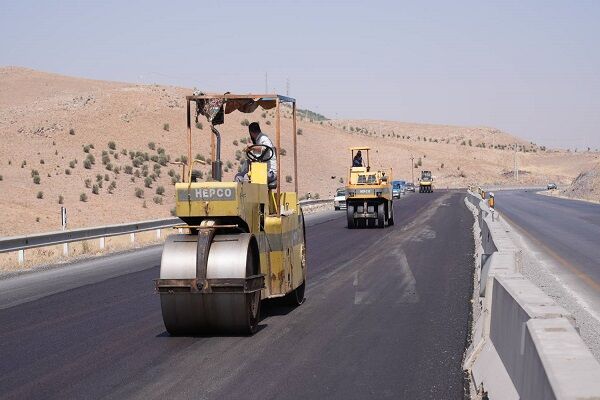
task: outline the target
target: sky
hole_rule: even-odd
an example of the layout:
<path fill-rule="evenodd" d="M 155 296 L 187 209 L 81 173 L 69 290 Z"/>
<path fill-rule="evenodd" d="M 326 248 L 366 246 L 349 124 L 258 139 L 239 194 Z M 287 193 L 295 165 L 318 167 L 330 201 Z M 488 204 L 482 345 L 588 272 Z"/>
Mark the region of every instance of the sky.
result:
<path fill-rule="evenodd" d="M 600 1 L 324 1 L 57 1 L 1 0 L 0 5 L 0 66 L 20 66 L 78 77 L 129 82 L 166 84 L 220 92 L 252 92 L 277 91 L 297 98 L 299 107 L 314 110 L 331 118 L 378 119 L 442 124 L 495 127 L 542 145 L 575 149 L 600 148 Z"/>

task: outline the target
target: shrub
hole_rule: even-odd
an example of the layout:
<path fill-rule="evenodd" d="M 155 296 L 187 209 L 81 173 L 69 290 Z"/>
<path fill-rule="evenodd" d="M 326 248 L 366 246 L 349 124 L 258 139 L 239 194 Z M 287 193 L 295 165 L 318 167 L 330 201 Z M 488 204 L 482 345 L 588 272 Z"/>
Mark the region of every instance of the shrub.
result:
<path fill-rule="evenodd" d="M 241 125 L 244 126 L 249 126 L 250 122 L 249 123 L 248 119 L 244 119 L 241 121 Z"/>
<path fill-rule="evenodd" d="M 43 193 L 42 191 L 38 191 L 37 196 L 38 199 L 43 199 L 44 194 Z"/>
<path fill-rule="evenodd" d="M 472 146 L 472 141 L 473 140 L 469 139 L 468 144 L 470 146 Z"/>
<path fill-rule="evenodd" d="M 33 178 L 33 180 L 34 184 L 35 184 L 39 185 L 41 180 L 40 176 L 39 175 L 35 175 Z"/>
<path fill-rule="evenodd" d="M 136 197 L 138 198 L 142 198 L 144 197 L 144 193 L 143 189 L 139 188 L 135 188 L 135 190 L 134 192 Z"/>
<path fill-rule="evenodd" d="M 91 179 L 87 178 L 88 179 L 85 179 L 84 183 L 86 188 L 90 188 L 91 186 Z"/>
<path fill-rule="evenodd" d="M 176 216 L 176 208 L 174 207 L 172 208 L 171 208 L 170 212 L 171 216 Z"/>
<path fill-rule="evenodd" d="M 462 146 L 465 146 L 466 144 L 467 143 L 463 140 L 461 143 Z"/>
<path fill-rule="evenodd" d="M 175 171 L 174 169 L 170 169 L 168 172 L 168 174 L 171 178 L 172 177 L 175 175 Z"/>
<path fill-rule="evenodd" d="M 158 159 L 158 163 L 163 166 L 166 166 L 170 159 L 170 157 L 166 155 L 162 154 L 160 154 Z"/>
<path fill-rule="evenodd" d="M 287 153 L 286 149 L 285 148 L 281 148 L 279 153 L 280 153 L 281 156 L 285 156 Z"/>
<path fill-rule="evenodd" d="M 69 131 L 70 136 L 71 135 L 75 135 L 75 131 L 72 127 Z"/>
<path fill-rule="evenodd" d="M 444 167 L 444 163 L 441 163 L 440 168 L 443 169 Z"/>
<path fill-rule="evenodd" d="M 155 142 L 149 142 L 148 144 L 148 148 L 151 150 L 155 150 L 156 146 L 155 147 Z"/>
<path fill-rule="evenodd" d="M 144 181 L 145 187 L 150 188 L 152 184 L 153 181 L 151 177 L 146 177 Z"/>
<path fill-rule="evenodd" d="M 83 150 L 85 153 L 89 153 L 90 149 L 91 148 L 87 145 L 86 144 L 83 148 Z"/>
<path fill-rule="evenodd" d="M 291 175 L 287 175 L 285 179 L 287 183 L 291 183 L 293 179 Z"/>
<path fill-rule="evenodd" d="M 266 123 L 266 125 L 271 125 L 271 121 L 268 120 L 264 123 Z"/>
<path fill-rule="evenodd" d="M 111 150 L 116 150 L 116 143 L 113 141 L 109 141 L 108 144 L 108 148 Z"/>
<path fill-rule="evenodd" d="M 93 149 L 95 148 L 93 144 L 90 143 L 89 146 L 92 150 Z"/>
<path fill-rule="evenodd" d="M 31 173 L 31 176 L 32 178 L 36 176 L 37 175 L 39 175 L 39 171 L 34 169 L 32 169 L 30 175 Z"/>
<path fill-rule="evenodd" d="M 59 195 L 58 198 L 58 204 L 61 204 L 61 206 L 64 202 L 64 197 L 61 195 Z"/>
<path fill-rule="evenodd" d="M 164 131 L 168 131 L 170 130 L 170 126 L 169 123 L 164 123 L 163 125 L 163 129 Z"/>
<path fill-rule="evenodd" d="M 95 184 L 96 185 L 93 185 L 92 189 L 92 193 L 98 195 L 99 193 L 99 186 Z"/>
<path fill-rule="evenodd" d="M 0 175 L 0 181 L 3 181 L 3 177 L 4 176 Z"/>
<path fill-rule="evenodd" d="M 162 204 L 163 200 L 163 198 L 159 196 L 154 196 L 153 198 L 153 202 L 156 204 Z"/>
<path fill-rule="evenodd" d="M 116 189 L 117 186 L 116 181 L 113 180 L 110 184 L 108 188 L 108 192 L 111 194 L 113 193 L 114 189 Z"/>
<path fill-rule="evenodd" d="M 66 170 L 64 171 L 66 175 L 71 175 L 71 170 L 67 168 L 68 169 L 64 169 Z"/>
<path fill-rule="evenodd" d="M 88 160 L 91 164 L 95 164 L 95 158 L 92 154 L 88 154 L 88 157 L 87 155 L 86 160 Z"/>
<path fill-rule="evenodd" d="M 83 163 L 85 169 L 91 169 L 92 165 L 91 161 L 89 159 L 85 159 Z"/>
<path fill-rule="evenodd" d="M 25 165 L 26 167 L 27 163 L 24 159 L 24 161 L 22 161 L 21 166 L 21 168 L 24 168 Z"/>
<path fill-rule="evenodd" d="M 343 177 L 340 177 L 339 179 L 339 183 L 344 183 L 344 181 Z"/>
<path fill-rule="evenodd" d="M 236 140 L 234 140 L 233 143 L 234 146 L 238 146 L 238 141 Z"/>
<path fill-rule="evenodd" d="M 165 149 L 160 147 L 157 149 L 157 153 L 160 155 L 161 154 L 165 154 Z"/>
<path fill-rule="evenodd" d="M 69 163 L 69 167 L 72 169 L 74 169 L 76 164 L 75 161 L 70 161 Z"/>
<path fill-rule="evenodd" d="M 110 162 L 110 158 L 108 154 L 106 154 L 102 156 L 102 163 L 105 165 L 109 163 Z"/>
<path fill-rule="evenodd" d="M 114 158 L 115 160 L 119 159 L 119 153 L 114 152 L 116 153 L 114 153 Z"/>
<path fill-rule="evenodd" d="M 203 124 L 201 122 L 197 122 L 196 124 L 196 128 L 202 130 L 203 128 Z"/>
<path fill-rule="evenodd" d="M 103 177 L 101 174 L 97 174 L 96 177 L 96 181 L 102 181 Z"/>
<path fill-rule="evenodd" d="M 109 162 L 108 164 L 107 162 L 105 169 L 106 167 L 106 170 L 112 171 L 113 169 L 113 164 Z"/>
<path fill-rule="evenodd" d="M 104 176 L 104 180 L 107 181 L 111 180 L 110 179 L 108 174 L 105 174 Z"/>
<path fill-rule="evenodd" d="M 263 119 L 267 117 L 266 111 L 265 113 L 264 111 L 261 115 L 261 116 Z"/>
<path fill-rule="evenodd" d="M 151 161 L 157 163 L 159 162 L 159 156 L 157 155 L 152 155 L 150 158 Z"/>
<path fill-rule="evenodd" d="M 86 202 L 88 198 L 86 194 L 85 193 L 81 193 L 80 196 L 80 201 L 82 202 Z"/>
<path fill-rule="evenodd" d="M 138 178 L 141 176 L 140 173 L 139 169 L 138 171 L 137 169 L 134 173 L 134 176 Z"/>
<path fill-rule="evenodd" d="M 127 155 L 128 153 L 126 149 L 124 147 L 121 151 L 122 156 L 123 155 Z"/>
<path fill-rule="evenodd" d="M 45 163 L 44 159 L 40 159 L 40 163 L 41 165 L 45 164 Z"/>
<path fill-rule="evenodd" d="M 156 189 L 156 194 L 159 195 L 164 195 L 165 190 L 163 186 L 158 186 Z"/>
<path fill-rule="evenodd" d="M 246 138 L 241 138 L 240 141 L 241 143 L 246 144 L 248 143 L 248 139 Z"/>

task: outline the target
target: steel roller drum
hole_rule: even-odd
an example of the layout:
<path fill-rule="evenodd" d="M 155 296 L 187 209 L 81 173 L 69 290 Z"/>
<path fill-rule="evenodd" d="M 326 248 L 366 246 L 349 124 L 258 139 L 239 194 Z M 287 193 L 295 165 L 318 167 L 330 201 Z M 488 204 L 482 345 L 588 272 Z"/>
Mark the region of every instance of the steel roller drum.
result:
<path fill-rule="evenodd" d="M 163 319 L 167 331 L 173 335 L 216 333 L 249 334 L 255 330 L 258 321 L 260 302 L 260 290 L 250 293 L 213 292 L 203 293 L 183 290 L 160 294 Z M 206 270 L 206 280 L 217 279 L 246 278 L 259 272 L 257 249 L 252 234 L 243 233 L 230 235 L 216 235 L 210 245 Z M 161 263 L 160 279 L 195 279 L 197 272 L 198 237 L 194 235 L 171 235 L 165 243 Z"/>

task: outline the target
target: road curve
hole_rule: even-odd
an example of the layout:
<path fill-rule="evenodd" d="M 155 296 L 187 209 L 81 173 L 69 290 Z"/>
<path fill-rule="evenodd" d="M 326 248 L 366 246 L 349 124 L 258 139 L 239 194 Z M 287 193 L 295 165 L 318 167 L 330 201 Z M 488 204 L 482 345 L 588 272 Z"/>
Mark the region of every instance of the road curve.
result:
<path fill-rule="evenodd" d="M 533 191 L 517 190 L 519 191 L 499 191 L 495 193 L 496 207 L 511 223 L 515 225 L 531 240 L 543 250 L 558 261 L 560 265 L 574 273 L 581 282 L 600 295 L 600 229 L 600 205 L 586 202 L 551 197 L 538 194 Z"/>
<path fill-rule="evenodd" d="M 59 290 L 61 275 L 44 275 L 52 289 L 38 298 L 24 288 L 23 281 L 3 280 L 5 290 L 15 281 L 22 286 L 4 299 L 5 308 L 0 309 L 0 388 L 1 398 L 90 398 L 307 399 L 318 398 L 361 399 L 370 398 L 459 399 L 463 397 L 463 376 L 461 363 L 467 337 L 473 262 L 472 216 L 464 206 L 462 192 L 440 192 L 412 195 L 394 203 L 396 226 L 384 229 L 346 230 L 343 212 L 313 219 L 307 229 L 309 280 L 305 304 L 293 310 L 275 302 L 265 302 L 258 333 L 251 337 L 170 337 L 163 328 L 158 295 L 153 293 L 153 279 L 158 276 L 159 251 L 149 249 L 126 257 L 112 256 L 93 261 L 108 273 L 71 279 L 66 290 Z M 42 290 L 44 286 L 33 274 L 30 283 Z M 115 264 L 121 266 L 123 273 L 114 275 Z"/>

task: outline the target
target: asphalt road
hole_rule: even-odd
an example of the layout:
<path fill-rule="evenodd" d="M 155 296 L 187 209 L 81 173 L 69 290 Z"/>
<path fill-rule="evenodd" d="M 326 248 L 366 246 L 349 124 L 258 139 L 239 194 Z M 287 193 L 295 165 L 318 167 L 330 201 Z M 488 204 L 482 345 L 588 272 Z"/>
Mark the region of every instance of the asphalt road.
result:
<path fill-rule="evenodd" d="M 258 333 L 251 337 L 170 337 L 163 328 L 158 295 L 153 293 L 153 279 L 158 276 L 160 247 L 103 258 L 0 282 L 0 351 L 0 397 L 8 399 L 41 398 L 91 398 L 304 399 L 322 398 L 335 399 L 397 398 L 418 399 L 459 399 L 463 397 L 463 376 L 461 363 L 467 340 L 473 260 L 472 216 L 463 204 L 464 193 L 438 192 L 431 194 L 414 194 L 395 202 L 395 226 L 381 230 L 346 230 L 344 212 L 328 213 L 309 219 L 307 230 L 309 276 L 305 304 L 293 310 L 275 302 L 265 302 Z M 60 281 L 67 281 L 61 290 Z"/>
<path fill-rule="evenodd" d="M 573 273 L 585 284 L 600 293 L 600 223 L 600 205 L 586 202 L 551 197 L 537 194 L 533 191 L 499 191 L 495 193 L 496 203 L 496 208 L 525 234 L 527 238 L 531 240 L 554 258 L 565 268 Z"/>

